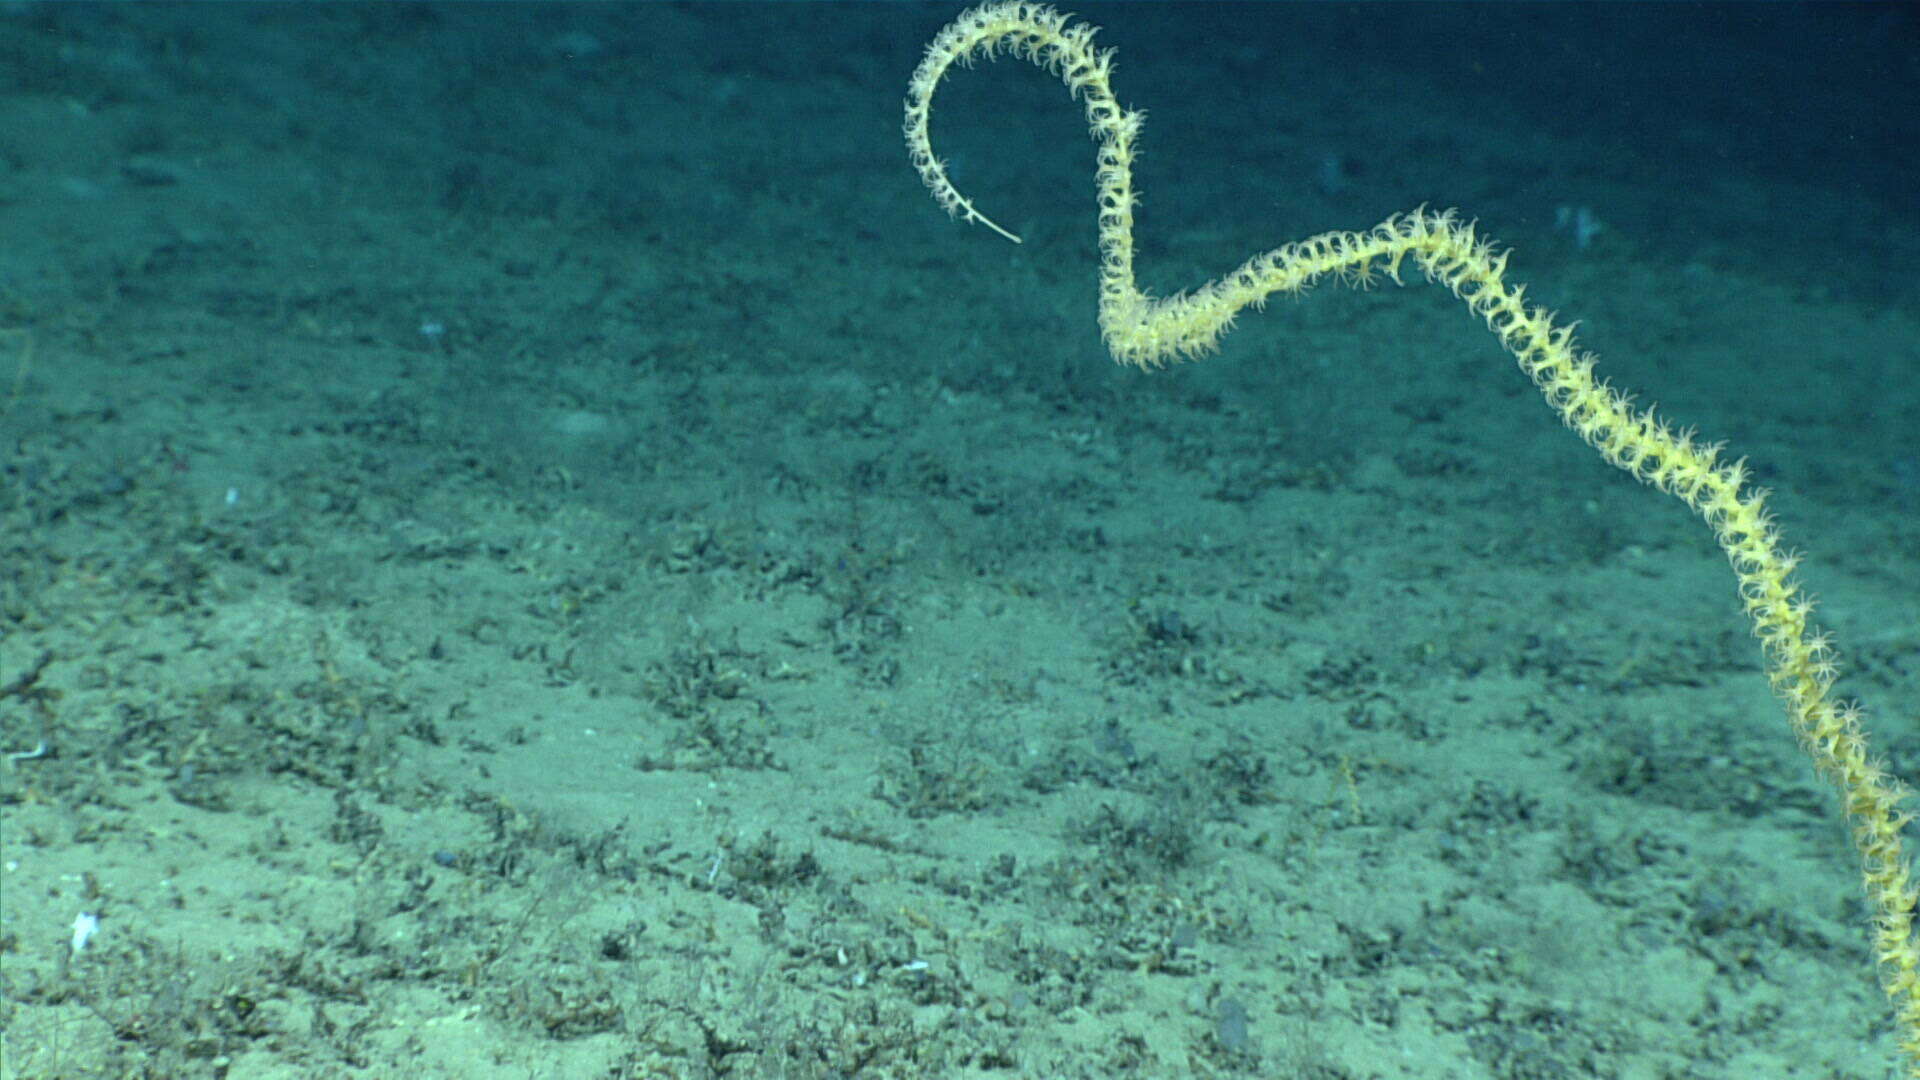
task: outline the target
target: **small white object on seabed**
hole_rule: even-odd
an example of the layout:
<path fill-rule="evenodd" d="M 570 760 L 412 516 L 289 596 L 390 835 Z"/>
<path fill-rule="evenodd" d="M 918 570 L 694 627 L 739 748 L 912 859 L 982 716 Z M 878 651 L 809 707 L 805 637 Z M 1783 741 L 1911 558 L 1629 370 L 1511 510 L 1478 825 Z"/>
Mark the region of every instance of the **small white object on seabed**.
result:
<path fill-rule="evenodd" d="M 77 916 L 72 925 L 71 953 L 77 955 L 84 949 L 99 927 L 99 919 L 91 913 L 81 912 Z"/>

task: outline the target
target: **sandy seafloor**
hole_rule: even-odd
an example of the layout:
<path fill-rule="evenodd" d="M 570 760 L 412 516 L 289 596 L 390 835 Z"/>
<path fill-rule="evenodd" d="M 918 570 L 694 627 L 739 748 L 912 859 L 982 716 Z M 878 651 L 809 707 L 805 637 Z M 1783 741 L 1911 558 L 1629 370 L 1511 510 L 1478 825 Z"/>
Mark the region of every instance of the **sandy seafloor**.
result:
<path fill-rule="evenodd" d="M 935 106 L 936 144 L 962 188 L 1027 242 L 947 221 L 909 169 L 898 131 L 905 78 L 954 6 L 13 6 L 0 11 L 0 623 L 0 1007 L 6 1077 L 596 1078 L 719 1077 L 1892 1078 L 1899 1070 L 1839 807 L 1792 741 L 1709 530 L 1678 502 L 1613 471 L 1556 420 L 1490 336 L 1441 288 L 1324 289 L 1246 315 L 1217 358 L 1146 376 L 1106 360 L 1094 319 L 1093 161 L 1078 109 L 1041 71 L 1005 62 L 954 78 Z M 1514 250 L 1512 275 L 1571 319 L 1614 382 L 1753 462 L 1892 770 L 1920 776 L 1920 37 L 1911 8 L 1086 6 L 1119 56 L 1118 96 L 1147 110 L 1139 263 L 1149 289 L 1189 289 L 1276 243 L 1426 205 L 1459 207 Z"/>

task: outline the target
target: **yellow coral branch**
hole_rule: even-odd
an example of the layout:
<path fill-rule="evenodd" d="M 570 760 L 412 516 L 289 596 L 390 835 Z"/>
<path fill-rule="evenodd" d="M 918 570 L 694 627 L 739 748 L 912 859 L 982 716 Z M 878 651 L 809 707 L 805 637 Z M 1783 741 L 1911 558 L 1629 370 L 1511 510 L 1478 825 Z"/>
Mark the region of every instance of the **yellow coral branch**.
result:
<path fill-rule="evenodd" d="M 1081 99 L 1098 148 L 1096 178 L 1100 251 L 1099 322 L 1108 348 L 1118 361 L 1146 368 L 1211 352 L 1238 312 L 1276 293 L 1296 293 L 1325 277 L 1364 282 L 1379 270 L 1397 281 L 1408 258 L 1431 280 L 1447 287 L 1486 323 L 1564 422 L 1613 465 L 1683 501 L 1706 521 L 1732 564 L 1745 610 L 1763 647 L 1769 681 L 1783 701 L 1799 744 L 1841 792 L 1875 916 L 1875 949 L 1912 1076 L 1920 1079 L 1920 953 L 1912 933 L 1917 894 L 1901 839 L 1906 789 L 1872 758 L 1855 705 L 1830 696 L 1835 667 L 1826 635 L 1808 632 L 1812 602 L 1791 577 L 1798 558 L 1783 551 L 1761 489 L 1750 487 L 1744 461 L 1721 462 L 1719 444 L 1698 444 L 1689 432 L 1675 432 L 1650 409 L 1638 409 L 1594 374 L 1594 356 L 1576 349 L 1571 326 L 1556 325 L 1551 312 L 1523 302 L 1524 287 L 1505 282 L 1507 255 L 1450 212 L 1414 210 L 1362 232 L 1330 232 L 1273 249 L 1190 293 L 1156 299 L 1137 289 L 1133 267 L 1134 148 L 1145 114 L 1119 106 L 1108 84 L 1113 51 L 1093 47 L 1094 28 L 1041 4 L 1015 1 L 982 4 L 961 14 L 935 37 L 909 83 L 904 130 L 912 162 L 935 198 L 950 214 L 1019 240 L 984 215 L 952 184 L 931 146 L 928 129 L 933 91 L 952 65 L 1005 52 L 1048 69 Z"/>

